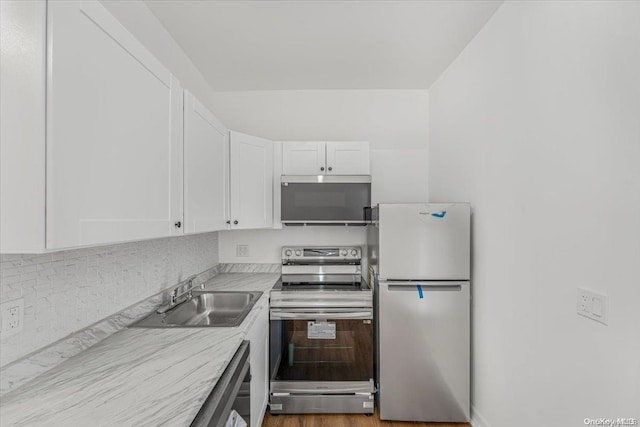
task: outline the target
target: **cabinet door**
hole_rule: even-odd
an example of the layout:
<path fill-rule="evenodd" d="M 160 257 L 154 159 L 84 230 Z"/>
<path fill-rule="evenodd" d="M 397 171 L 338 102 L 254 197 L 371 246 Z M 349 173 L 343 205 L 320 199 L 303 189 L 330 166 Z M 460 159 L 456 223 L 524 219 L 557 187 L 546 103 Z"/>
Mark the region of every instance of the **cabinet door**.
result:
<path fill-rule="evenodd" d="M 258 315 L 252 328 L 248 334 L 247 338 L 250 342 L 251 388 L 251 427 L 257 427 L 261 425 L 267 406 L 269 393 L 268 392 L 269 387 L 268 368 L 268 327 L 269 323 L 268 312 L 268 308 L 265 306 Z"/>
<path fill-rule="evenodd" d="M 178 81 L 97 1 L 70 2 L 54 1 L 48 3 L 48 30 L 47 123 L 47 249 L 151 238 L 182 234 L 176 223 L 182 220 L 182 145 L 183 93 Z"/>
<path fill-rule="evenodd" d="M 184 133 L 184 205 L 185 233 L 193 233 L 222 230 L 227 228 L 227 207 L 228 157 L 227 146 L 228 130 L 189 92 L 185 90 Z"/>
<path fill-rule="evenodd" d="M 369 156 L 369 142 L 326 142 L 327 175 L 370 175 Z"/>
<path fill-rule="evenodd" d="M 230 136 L 230 202 L 231 212 L 230 216 L 232 229 L 255 228 L 270 228 L 273 222 L 272 201 L 273 162 L 272 145 L 271 141 L 253 136 L 231 131 Z"/>
<path fill-rule="evenodd" d="M 326 170 L 325 159 L 325 142 L 283 142 L 283 175 L 324 175 Z"/>
<path fill-rule="evenodd" d="M 0 3 L 0 253 L 26 253 L 43 252 L 45 248 L 45 68 L 46 35 L 45 31 L 46 5 L 44 1 L 2 1 Z"/>

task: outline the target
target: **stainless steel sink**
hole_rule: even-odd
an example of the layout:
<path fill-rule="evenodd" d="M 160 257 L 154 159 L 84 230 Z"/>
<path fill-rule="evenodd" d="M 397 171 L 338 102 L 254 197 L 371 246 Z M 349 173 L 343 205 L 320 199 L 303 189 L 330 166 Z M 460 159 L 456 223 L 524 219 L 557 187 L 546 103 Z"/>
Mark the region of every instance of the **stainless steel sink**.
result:
<path fill-rule="evenodd" d="M 194 327 L 232 327 L 240 325 L 262 294 L 262 292 L 203 291 L 193 290 L 193 297 L 162 313 L 155 312 L 130 326 L 131 327 L 151 328 Z"/>

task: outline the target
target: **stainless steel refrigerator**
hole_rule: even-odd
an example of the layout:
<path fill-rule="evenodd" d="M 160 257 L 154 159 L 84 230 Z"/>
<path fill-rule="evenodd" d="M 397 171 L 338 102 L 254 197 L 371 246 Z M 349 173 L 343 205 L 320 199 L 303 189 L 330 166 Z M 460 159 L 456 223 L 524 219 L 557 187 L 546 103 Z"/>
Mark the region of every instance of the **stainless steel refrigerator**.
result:
<path fill-rule="evenodd" d="M 373 225 L 368 229 L 368 257 L 375 284 L 377 315 L 377 363 L 378 401 L 381 420 L 442 422 L 469 422 L 470 403 L 470 205 L 463 203 L 421 204 L 379 204 L 372 212 Z"/>

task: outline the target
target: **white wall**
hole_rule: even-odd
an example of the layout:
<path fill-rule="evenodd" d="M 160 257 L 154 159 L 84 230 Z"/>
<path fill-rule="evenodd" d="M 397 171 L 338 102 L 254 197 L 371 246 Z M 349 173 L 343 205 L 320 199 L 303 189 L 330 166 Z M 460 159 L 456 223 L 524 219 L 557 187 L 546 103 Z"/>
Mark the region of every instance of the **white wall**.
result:
<path fill-rule="evenodd" d="M 430 90 L 430 153 L 429 186 L 431 200 L 469 200 L 474 207 L 473 228 L 473 398 L 476 426 L 584 426 L 584 418 L 640 417 L 640 285 L 640 25 L 640 2 L 506 2 Z M 576 315 L 576 290 L 579 285 L 609 295 L 609 322 L 606 326 Z"/>
<path fill-rule="evenodd" d="M 428 200 L 428 187 L 427 176 L 428 150 L 423 148 L 411 149 L 375 149 L 371 149 L 372 176 L 372 205 L 380 203 L 422 202 Z"/>

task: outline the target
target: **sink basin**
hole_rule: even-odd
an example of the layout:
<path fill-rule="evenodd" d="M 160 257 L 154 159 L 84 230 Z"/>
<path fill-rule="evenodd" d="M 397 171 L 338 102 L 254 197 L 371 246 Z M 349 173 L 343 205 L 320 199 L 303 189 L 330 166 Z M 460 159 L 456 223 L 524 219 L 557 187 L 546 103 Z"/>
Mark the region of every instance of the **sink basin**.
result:
<path fill-rule="evenodd" d="M 162 314 L 155 312 L 130 326 L 131 327 L 157 328 L 176 327 L 234 327 L 240 325 L 262 294 L 262 292 L 203 291 L 194 291 L 192 299 L 179 304 Z"/>

